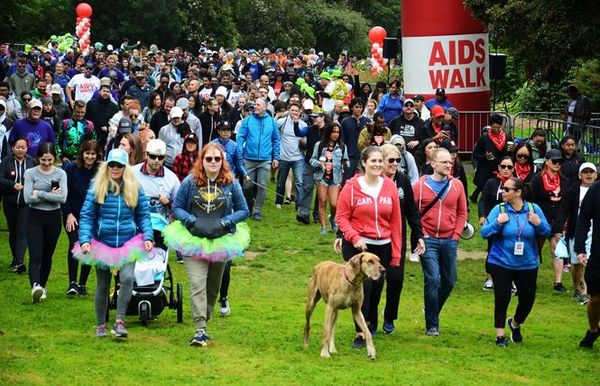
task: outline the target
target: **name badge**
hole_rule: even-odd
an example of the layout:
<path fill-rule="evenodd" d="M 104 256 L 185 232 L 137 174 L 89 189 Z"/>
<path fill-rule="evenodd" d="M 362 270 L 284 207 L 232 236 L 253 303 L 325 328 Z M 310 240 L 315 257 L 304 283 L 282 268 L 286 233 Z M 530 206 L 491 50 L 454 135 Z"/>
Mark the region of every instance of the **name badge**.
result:
<path fill-rule="evenodd" d="M 522 256 L 524 252 L 524 242 L 520 241 L 516 242 L 515 241 L 514 250 L 514 255 L 517 256 Z"/>

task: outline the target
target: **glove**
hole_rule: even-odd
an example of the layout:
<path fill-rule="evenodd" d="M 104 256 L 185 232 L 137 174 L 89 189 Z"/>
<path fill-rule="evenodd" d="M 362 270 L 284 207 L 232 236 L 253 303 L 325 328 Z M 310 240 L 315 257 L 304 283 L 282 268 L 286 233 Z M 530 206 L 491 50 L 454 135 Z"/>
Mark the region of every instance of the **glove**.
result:
<path fill-rule="evenodd" d="M 229 232 L 228 228 L 221 222 L 221 219 L 216 218 L 214 219 L 197 219 L 193 224 L 189 230 L 191 234 L 198 237 L 202 237 L 210 239 L 214 239 L 223 236 Z"/>

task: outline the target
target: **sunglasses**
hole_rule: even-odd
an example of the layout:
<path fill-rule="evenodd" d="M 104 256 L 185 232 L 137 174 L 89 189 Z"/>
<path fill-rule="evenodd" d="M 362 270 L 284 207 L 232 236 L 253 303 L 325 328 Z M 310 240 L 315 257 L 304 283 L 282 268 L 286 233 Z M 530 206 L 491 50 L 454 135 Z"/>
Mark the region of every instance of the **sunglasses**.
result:
<path fill-rule="evenodd" d="M 522 159 L 529 159 L 529 156 L 526 154 L 517 154 L 517 158 Z"/>
<path fill-rule="evenodd" d="M 551 160 L 552 164 L 557 165 L 561 165 L 563 162 L 563 160 L 561 159 L 553 159 Z"/>
<path fill-rule="evenodd" d="M 503 164 L 499 165 L 500 170 L 501 169 L 506 169 L 511 170 L 515 167 L 511 165 L 501 165 Z"/>
<path fill-rule="evenodd" d="M 204 158 L 204 162 L 205 161 L 208 163 L 212 163 L 213 161 L 217 163 L 222 161 L 220 156 L 210 157 L 212 156 L 208 156 Z"/>
<path fill-rule="evenodd" d="M 519 189 L 508 187 L 504 186 L 503 188 L 502 186 L 502 190 L 506 193 L 508 193 L 512 190 L 515 191 L 519 190 Z"/>
<path fill-rule="evenodd" d="M 29 102 L 33 99 L 29 98 L 23 98 L 23 100 L 22 98 L 23 102 Z"/>
<path fill-rule="evenodd" d="M 414 107 L 414 104 L 410 103 L 408 103 L 403 106 L 407 107 Z"/>
<path fill-rule="evenodd" d="M 117 162 L 110 162 L 106 165 L 110 168 L 116 168 L 121 169 L 125 167 L 125 165 L 123 165 Z"/>
<path fill-rule="evenodd" d="M 163 155 L 159 155 L 147 153 L 148 158 L 155 160 L 158 159 L 160 161 L 164 160 L 165 158 L 165 156 Z"/>
<path fill-rule="evenodd" d="M 402 158 L 390 158 L 386 161 L 389 161 L 387 162 L 391 164 L 395 163 L 399 163 L 397 164 L 401 163 Z"/>

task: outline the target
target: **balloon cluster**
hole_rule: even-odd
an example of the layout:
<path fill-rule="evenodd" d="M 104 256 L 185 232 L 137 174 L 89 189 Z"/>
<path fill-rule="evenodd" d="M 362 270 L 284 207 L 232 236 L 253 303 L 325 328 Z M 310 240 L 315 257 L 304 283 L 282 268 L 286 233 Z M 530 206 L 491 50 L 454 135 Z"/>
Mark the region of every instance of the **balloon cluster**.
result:
<path fill-rule="evenodd" d="M 388 59 L 384 59 L 382 55 L 383 53 L 383 44 L 384 40 L 387 35 L 386 30 L 382 27 L 376 26 L 370 29 L 368 36 L 371 43 L 371 74 L 379 74 L 383 71 L 383 67 L 387 64 Z"/>
<path fill-rule="evenodd" d="M 79 39 L 79 46 L 82 53 L 87 54 L 91 43 L 90 38 L 90 30 L 91 22 L 92 8 L 89 4 L 85 3 L 81 3 L 77 5 L 76 10 L 77 17 L 76 22 L 76 34 Z"/>
<path fill-rule="evenodd" d="M 57 42 L 57 49 L 60 53 L 64 53 L 68 51 L 77 42 L 76 37 L 69 33 L 65 33 L 67 34 L 60 36 L 52 35 L 49 40 L 47 44 L 47 48 L 51 49 L 54 45 L 51 43 Z"/>

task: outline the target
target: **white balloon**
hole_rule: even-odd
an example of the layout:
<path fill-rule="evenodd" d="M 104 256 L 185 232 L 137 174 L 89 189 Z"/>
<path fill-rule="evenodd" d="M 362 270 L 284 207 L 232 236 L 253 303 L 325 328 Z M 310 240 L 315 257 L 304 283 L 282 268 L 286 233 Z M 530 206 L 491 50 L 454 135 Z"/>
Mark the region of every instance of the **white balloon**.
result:
<path fill-rule="evenodd" d="M 373 42 L 372 47 L 378 49 L 380 48 L 380 44 L 378 43 L 374 43 Z"/>

